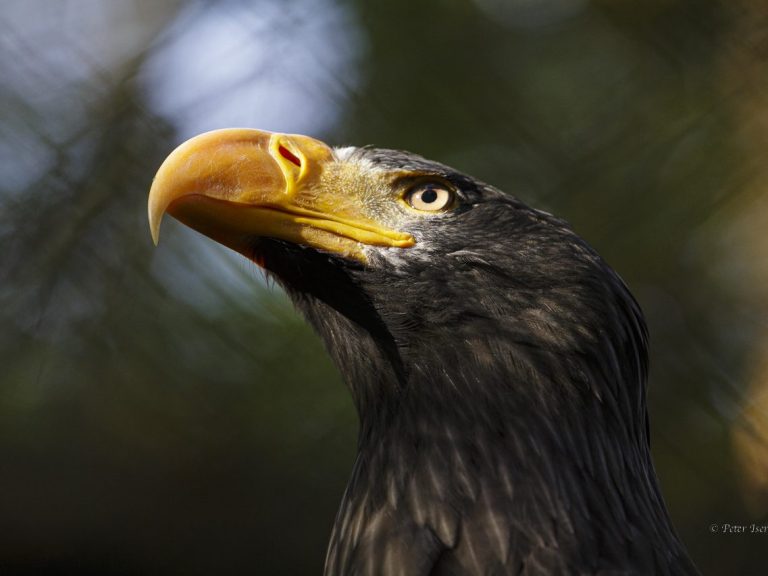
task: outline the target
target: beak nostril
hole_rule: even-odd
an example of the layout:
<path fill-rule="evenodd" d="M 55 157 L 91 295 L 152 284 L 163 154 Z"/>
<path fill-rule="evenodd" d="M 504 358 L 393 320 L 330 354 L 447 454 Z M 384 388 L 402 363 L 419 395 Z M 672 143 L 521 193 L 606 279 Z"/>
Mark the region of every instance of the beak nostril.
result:
<path fill-rule="evenodd" d="M 294 154 L 284 146 L 280 145 L 278 148 L 280 155 L 298 167 L 301 167 L 301 160 Z"/>

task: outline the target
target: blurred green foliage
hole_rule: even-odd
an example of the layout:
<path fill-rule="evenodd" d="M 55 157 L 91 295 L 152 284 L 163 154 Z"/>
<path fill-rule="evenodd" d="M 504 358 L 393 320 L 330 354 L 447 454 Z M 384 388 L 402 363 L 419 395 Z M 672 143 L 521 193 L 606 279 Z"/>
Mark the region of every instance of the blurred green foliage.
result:
<path fill-rule="evenodd" d="M 705 574 L 761 574 L 768 560 L 766 535 L 712 536 L 711 523 L 768 523 L 761 484 L 747 481 L 766 460 L 744 460 L 733 435 L 766 421 L 766 405 L 754 401 L 767 378 L 756 359 L 765 356 L 768 262 L 759 226 L 768 222 L 761 153 L 768 135 L 762 104 L 767 104 L 768 11 L 757 3 L 707 0 L 570 0 L 298 1 L 106 3 L 74 0 L 60 3 L 6 2 L 0 9 L 0 391 L 0 573 L 41 574 L 306 574 L 321 573 L 325 547 L 354 453 L 356 416 L 342 383 L 316 338 L 277 289 L 267 285 L 256 267 L 168 221 L 158 250 L 152 248 L 144 213 L 147 190 L 160 161 L 190 131 L 210 120 L 287 131 L 305 129 L 331 143 L 404 148 L 447 163 L 567 219 L 626 278 L 648 315 L 652 344 L 650 401 L 654 457 L 674 521 Z M 189 30 L 201 45 L 218 41 L 202 22 L 224 22 L 249 54 L 264 56 L 256 71 L 233 52 L 221 57 L 243 74 L 218 84 L 216 60 L 174 84 L 186 61 L 160 58 Z M 185 109 L 172 98 L 188 94 L 190 77 L 204 87 Z M 764 446 L 765 438 L 747 433 L 748 441 Z"/>

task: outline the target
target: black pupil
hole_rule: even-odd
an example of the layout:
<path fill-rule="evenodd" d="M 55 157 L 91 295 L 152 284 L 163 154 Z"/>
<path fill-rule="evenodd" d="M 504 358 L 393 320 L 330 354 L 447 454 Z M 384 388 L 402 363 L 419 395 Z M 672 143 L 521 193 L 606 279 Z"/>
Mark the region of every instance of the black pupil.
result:
<path fill-rule="evenodd" d="M 428 204 L 436 201 L 438 197 L 438 193 L 433 189 L 426 189 L 422 194 L 421 199 L 423 202 Z"/>

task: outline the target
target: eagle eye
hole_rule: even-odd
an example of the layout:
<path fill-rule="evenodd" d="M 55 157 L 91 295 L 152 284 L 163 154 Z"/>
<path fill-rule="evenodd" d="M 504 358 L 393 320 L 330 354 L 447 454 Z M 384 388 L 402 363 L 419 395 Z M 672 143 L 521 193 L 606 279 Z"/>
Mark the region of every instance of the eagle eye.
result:
<path fill-rule="evenodd" d="M 405 200 L 412 208 L 422 211 L 436 212 L 450 208 L 454 202 L 454 192 L 441 183 L 424 183 L 416 186 L 408 191 L 405 196 Z"/>

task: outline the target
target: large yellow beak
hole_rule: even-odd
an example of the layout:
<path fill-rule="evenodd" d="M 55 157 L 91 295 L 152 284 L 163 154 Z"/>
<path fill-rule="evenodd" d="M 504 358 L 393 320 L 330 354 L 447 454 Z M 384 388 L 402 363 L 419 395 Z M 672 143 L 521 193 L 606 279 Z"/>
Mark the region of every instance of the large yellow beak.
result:
<path fill-rule="evenodd" d="M 252 259 L 254 238 L 276 238 L 364 261 L 362 245 L 405 247 L 414 245 L 414 239 L 407 233 L 389 230 L 366 215 L 359 199 L 328 186 L 327 172 L 336 161 L 333 150 L 322 142 L 305 136 L 281 134 L 249 129 L 227 129 L 205 133 L 183 143 L 165 160 L 155 177 L 149 194 L 148 211 L 150 228 L 154 242 L 158 241 L 160 224 L 165 211 L 196 230 Z"/>

